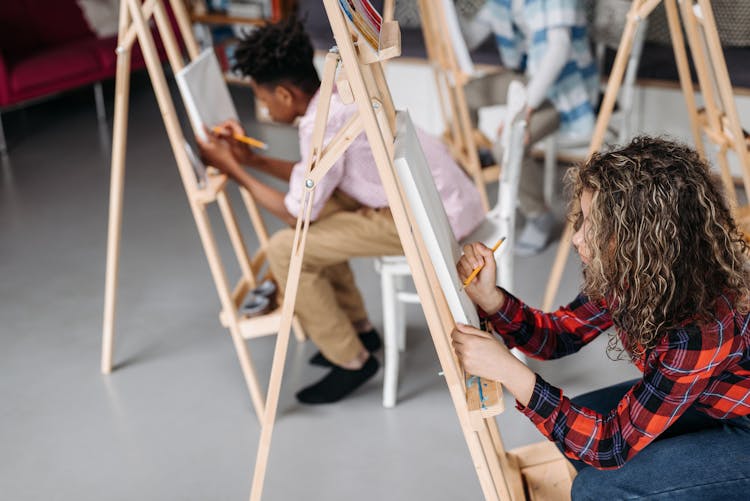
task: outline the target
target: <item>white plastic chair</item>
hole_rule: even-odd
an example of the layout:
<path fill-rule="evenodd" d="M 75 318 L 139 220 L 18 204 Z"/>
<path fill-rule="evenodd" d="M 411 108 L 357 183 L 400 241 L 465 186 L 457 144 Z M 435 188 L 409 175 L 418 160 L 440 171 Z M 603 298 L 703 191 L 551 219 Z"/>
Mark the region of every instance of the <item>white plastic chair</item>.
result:
<path fill-rule="evenodd" d="M 503 245 L 512 249 L 514 242 L 515 215 L 521 164 L 524 152 L 526 93 L 524 86 L 518 82 L 513 82 L 509 88 L 507 100 L 506 123 L 512 125 L 504 127 L 502 141 L 504 151 L 500 169 L 498 199 L 497 203 L 486 215 L 483 221 L 462 243 L 481 241 L 488 245 L 493 245 L 502 235 L 507 237 Z M 381 288 L 383 309 L 384 363 L 383 406 L 388 408 L 396 406 L 399 368 L 399 353 L 405 349 L 405 304 L 419 304 L 419 298 L 416 293 L 405 290 L 406 278 L 411 275 L 405 256 L 384 256 L 375 259 L 375 267 L 381 276 Z M 506 250 L 499 259 L 497 283 L 509 290 L 513 290 L 513 252 Z"/>

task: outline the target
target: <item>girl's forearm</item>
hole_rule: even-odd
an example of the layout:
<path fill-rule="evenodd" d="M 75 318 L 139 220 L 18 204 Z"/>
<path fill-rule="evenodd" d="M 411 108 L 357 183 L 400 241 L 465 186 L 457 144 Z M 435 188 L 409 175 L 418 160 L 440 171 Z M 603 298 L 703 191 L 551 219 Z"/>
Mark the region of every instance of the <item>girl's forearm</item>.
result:
<path fill-rule="evenodd" d="M 514 396 L 516 400 L 524 406 L 527 406 L 533 393 L 536 382 L 536 374 L 524 364 L 513 356 L 513 360 L 509 363 L 513 365 L 507 369 L 506 375 L 501 382 L 506 389 Z"/>

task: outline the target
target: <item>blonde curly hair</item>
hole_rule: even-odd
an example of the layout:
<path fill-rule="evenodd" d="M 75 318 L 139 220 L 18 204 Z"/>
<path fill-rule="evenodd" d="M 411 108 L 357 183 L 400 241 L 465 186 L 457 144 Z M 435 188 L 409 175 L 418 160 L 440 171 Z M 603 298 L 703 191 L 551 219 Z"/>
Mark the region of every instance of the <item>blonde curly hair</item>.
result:
<path fill-rule="evenodd" d="M 624 350 L 633 359 L 637 359 L 656 346 L 665 333 L 689 320 L 708 321 L 712 316 L 717 298 L 723 294 L 728 296 L 740 312 L 747 313 L 750 308 L 750 296 L 747 245 L 730 212 L 718 179 L 695 150 L 673 141 L 642 136 L 635 139 L 627 146 L 606 153 L 594 154 L 584 165 L 569 170 L 566 180 L 571 196 L 570 215 L 577 230 L 582 222 L 579 199 L 587 189 L 593 194 L 585 238 L 591 257 L 584 271 L 583 293 L 595 300 L 607 300 L 614 322 L 625 334 L 620 347 L 617 335 L 611 335 L 608 350 L 609 357 L 620 358 Z"/>

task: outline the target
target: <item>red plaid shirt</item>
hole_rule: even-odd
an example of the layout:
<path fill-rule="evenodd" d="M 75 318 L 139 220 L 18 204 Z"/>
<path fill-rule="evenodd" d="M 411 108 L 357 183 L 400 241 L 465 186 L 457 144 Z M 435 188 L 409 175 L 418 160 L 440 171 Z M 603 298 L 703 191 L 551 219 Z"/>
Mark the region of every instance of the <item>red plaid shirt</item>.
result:
<path fill-rule="evenodd" d="M 727 296 L 718 299 L 713 320 L 702 325 L 690 322 L 664 336 L 657 346 L 635 363 L 644 375 L 608 414 L 601 414 L 575 405 L 556 388 L 537 375 L 534 391 L 527 406 L 516 404 L 544 435 L 561 445 L 566 455 L 601 469 L 614 469 L 620 467 L 663 432 L 691 406 L 715 418 L 726 419 L 750 414 L 750 317 L 737 314 Z M 540 359 L 553 359 L 574 353 L 612 326 L 613 322 L 605 302 L 593 302 L 581 294 L 569 305 L 549 314 L 530 307 L 505 292 L 507 298 L 501 310 L 492 315 L 481 313 L 510 347 L 517 347 L 529 356 Z"/>

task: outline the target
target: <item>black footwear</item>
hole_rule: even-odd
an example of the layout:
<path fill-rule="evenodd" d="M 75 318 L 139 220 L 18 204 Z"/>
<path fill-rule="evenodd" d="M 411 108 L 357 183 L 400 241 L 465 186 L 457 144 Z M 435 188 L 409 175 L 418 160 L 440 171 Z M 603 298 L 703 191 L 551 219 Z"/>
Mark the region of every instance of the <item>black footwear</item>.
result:
<path fill-rule="evenodd" d="M 340 400 L 351 393 L 377 373 L 379 367 L 379 363 L 375 357 L 371 355 L 364 364 L 362 368 L 357 370 L 348 370 L 335 365 L 326 376 L 316 383 L 308 387 L 303 389 L 296 394 L 298 401 L 305 404 L 319 404 L 332 403 Z"/>
<path fill-rule="evenodd" d="M 381 348 L 382 344 L 380 336 L 374 328 L 369 331 L 358 334 L 360 339 L 364 346 L 370 353 L 374 353 Z M 319 351 L 309 359 L 309 364 L 324 367 L 333 367 L 333 364 Z"/>

